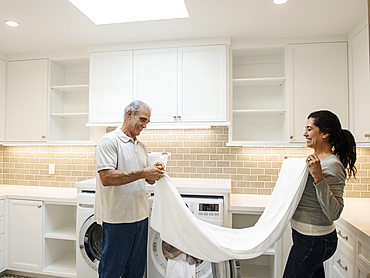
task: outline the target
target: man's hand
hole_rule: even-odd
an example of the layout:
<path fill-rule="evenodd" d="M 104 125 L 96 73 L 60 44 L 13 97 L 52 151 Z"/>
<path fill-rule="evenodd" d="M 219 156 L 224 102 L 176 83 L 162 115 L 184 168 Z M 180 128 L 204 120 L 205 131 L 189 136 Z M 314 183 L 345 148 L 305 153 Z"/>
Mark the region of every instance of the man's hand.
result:
<path fill-rule="evenodd" d="M 146 180 L 148 181 L 154 181 L 154 182 L 158 180 L 164 176 L 164 169 L 163 171 L 164 166 L 160 165 L 160 166 L 153 165 L 143 169 L 144 175 Z M 151 182 L 147 182 L 149 183 Z"/>

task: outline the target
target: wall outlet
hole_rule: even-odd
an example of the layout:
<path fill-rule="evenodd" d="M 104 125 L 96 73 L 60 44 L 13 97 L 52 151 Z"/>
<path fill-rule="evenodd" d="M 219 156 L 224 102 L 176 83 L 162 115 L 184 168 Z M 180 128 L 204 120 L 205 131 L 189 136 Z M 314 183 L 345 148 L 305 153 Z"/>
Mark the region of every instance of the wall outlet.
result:
<path fill-rule="evenodd" d="M 49 164 L 49 173 L 50 175 L 55 174 L 55 164 Z"/>

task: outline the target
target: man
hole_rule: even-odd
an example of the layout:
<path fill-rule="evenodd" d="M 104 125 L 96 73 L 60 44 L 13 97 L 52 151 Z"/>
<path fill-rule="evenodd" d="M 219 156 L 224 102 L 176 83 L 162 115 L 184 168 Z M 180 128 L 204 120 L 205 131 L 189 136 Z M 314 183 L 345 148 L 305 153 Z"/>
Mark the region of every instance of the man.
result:
<path fill-rule="evenodd" d="M 104 135 L 96 148 L 97 177 L 96 188 L 95 213 L 96 222 L 102 225 L 102 254 L 99 266 L 99 277 L 104 278 L 135 277 L 142 278 L 145 270 L 147 245 L 148 221 L 149 208 L 145 188 L 145 180 L 152 184 L 164 175 L 164 163 L 158 162 L 152 166 L 148 166 L 148 154 L 145 144 L 138 140 L 137 137 L 150 121 L 151 109 L 147 104 L 141 101 L 134 101 L 125 108 L 123 125 L 115 130 Z"/>

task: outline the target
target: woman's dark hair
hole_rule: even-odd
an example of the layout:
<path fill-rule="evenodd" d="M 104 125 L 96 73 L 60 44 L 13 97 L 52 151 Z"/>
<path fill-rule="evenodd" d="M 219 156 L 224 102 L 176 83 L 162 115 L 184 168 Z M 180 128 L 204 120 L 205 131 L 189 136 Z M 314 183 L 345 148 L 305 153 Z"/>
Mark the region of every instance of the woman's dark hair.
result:
<path fill-rule="evenodd" d="M 319 110 L 311 113 L 308 117 L 308 119 L 313 117 L 315 126 L 317 126 L 321 132 L 329 134 L 329 139 L 333 149 L 333 153 L 338 156 L 341 162 L 346 169 L 349 177 L 355 177 L 357 170 L 355 166 L 356 158 L 356 145 L 354 137 L 350 131 L 341 128 L 341 124 L 338 118 L 335 114 L 330 111 L 324 110 Z"/>

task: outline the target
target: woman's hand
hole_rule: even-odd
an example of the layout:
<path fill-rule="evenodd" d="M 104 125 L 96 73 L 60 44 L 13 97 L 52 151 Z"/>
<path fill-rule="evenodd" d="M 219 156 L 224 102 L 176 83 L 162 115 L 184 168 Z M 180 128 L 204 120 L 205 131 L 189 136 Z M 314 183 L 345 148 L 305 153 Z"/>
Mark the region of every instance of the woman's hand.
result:
<path fill-rule="evenodd" d="M 324 180 L 324 177 L 322 171 L 320 160 L 316 154 L 312 154 L 307 157 L 306 161 L 309 171 L 315 182 L 317 184 L 323 180 Z"/>

